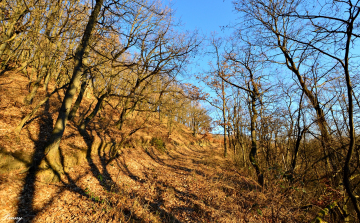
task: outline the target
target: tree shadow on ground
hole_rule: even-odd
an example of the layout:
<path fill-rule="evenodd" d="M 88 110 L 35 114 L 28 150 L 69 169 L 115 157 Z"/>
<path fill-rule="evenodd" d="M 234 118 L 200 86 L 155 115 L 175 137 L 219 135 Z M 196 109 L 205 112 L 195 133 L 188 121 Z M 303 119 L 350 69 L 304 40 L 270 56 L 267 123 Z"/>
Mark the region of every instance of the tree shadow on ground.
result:
<path fill-rule="evenodd" d="M 35 191 L 35 185 L 36 175 L 39 170 L 39 166 L 44 157 L 45 147 L 46 142 L 48 138 L 48 135 L 44 133 L 51 133 L 53 129 L 53 120 L 49 111 L 50 106 L 49 101 L 45 104 L 45 108 L 40 120 L 40 124 L 38 140 L 33 140 L 35 144 L 35 151 L 32 157 L 31 165 L 24 180 L 24 184 L 20 195 L 17 213 L 17 217 L 21 217 L 24 221 L 29 222 L 33 220 L 36 215 L 38 211 L 36 211 L 33 207 Z"/>
<path fill-rule="evenodd" d="M 175 217 L 173 211 L 177 214 L 183 211 L 199 211 L 204 214 L 206 212 L 197 206 L 195 201 L 199 199 L 197 195 L 187 191 L 180 191 L 164 180 L 156 180 L 155 195 L 157 199 L 150 201 L 146 200 L 144 195 L 135 192 L 131 195 L 137 198 L 143 205 L 148 204 L 150 213 L 159 216 L 162 222 L 181 222 Z M 17 217 L 22 217 L 27 222 L 33 221 L 37 213 L 45 209 L 37 210 L 34 208 L 35 182 L 35 175 L 39 169 L 39 165 L 44 155 L 44 151 L 46 139 L 42 134 L 44 132 L 51 132 L 53 120 L 50 113 L 45 113 L 49 108 L 48 103 L 45 108 L 44 116 L 41 116 L 41 120 L 39 140 L 34 140 L 36 149 L 32 162 L 33 164 L 29 170 L 25 179 L 25 183 L 22 191 L 20 195 L 20 200 L 17 212 Z M 96 130 L 94 126 L 89 126 L 87 131 L 79 131 L 87 145 L 86 154 L 86 159 L 90 168 L 92 175 L 98 180 L 100 185 L 108 192 L 119 192 L 114 190 L 114 184 L 117 191 L 121 189 L 113 180 L 107 168 L 108 156 L 105 151 L 106 143 Z M 50 199 L 44 206 L 44 208 L 54 202 L 66 190 L 77 193 L 91 200 L 94 199 L 87 194 L 84 190 L 77 186 L 77 182 L 82 176 L 72 179 L 66 171 L 64 172 L 67 182 L 61 179 L 61 185 L 58 194 Z M 183 165 L 169 164 L 165 160 L 161 158 L 153 151 L 146 151 L 148 156 L 163 167 L 172 169 L 174 171 L 183 172 L 187 175 L 195 174 L 204 176 L 203 172 L 189 168 Z M 182 206 L 177 205 L 171 210 L 167 210 L 161 205 L 164 203 L 163 194 L 167 190 L 171 190 L 179 200 L 184 200 L 187 204 Z M 132 179 L 142 184 L 147 182 L 144 180 L 134 174 L 128 167 L 123 157 L 115 159 L 120 170 Z M 135 222 L 144 222 L 144 219 L 136 215 L 131 208 L 125 208 L 121 210 L 128 220 L 135 220 Z M 95 134 L 101 139 L 100 145 L 94 145 L 95 141 Z M 64 167 L 64 156 L 60 147 L 60 155 L 62 164 Z M 95 162 L 93 155 L 97 155 L 100 161 L 100 166 Z M 96 154 L 91 153 L 96 151 Z"/>
<path fill-rule="evenodd" d="M 148 204 L 151 212 L 159 214 L 163 222 L 169 222 L 180 223 L 181 221 L 176 218 L 173 214 L 161 207 L 164 202 L 162 195 L 167 189 L 171 189 L 176 194 L 175 196 L 182 200 L 185 200 L 191 204 L 193 199 L 194 200 L 198 199 L 196 195 L 191 193 L 185 192 L 180 191 L 167 183 L 162 181 L 156 180 L 155 182 L 157 186 L 155 188 L 155 193 L 154 197 L 157 197 L 153 202 L 146 200 L 144 196 L 135 192 L 131 192 L 131 193 L 127 195 L 131 198 L 135 198 L 139 200 L 142 204 Z M 120 171 L 121 171 L 126 175 L 135 181 L 142 184 L 145 183 L 153 177 L 146 174 L 146 179 L 140 177 L 134 174 L 128 167 L 123 157 L 115 160 Z M 174 209 L 179 209 L 179 207 Z"/>
<path fill-rule="evenodd" d="M 50 106 L 49 101 L 45 104 L 45 108 L 43 114 L 39 116 L 40 118 L 39 124 L 40 122 L 39 134 L 38 139 L 33 139 L 35 146 L 35 151 L 29 164 L 29 168 L 26 174 L 23 187 L 19 197 L 20 197 L 16 217 L 20 217 L 25 222 L 32 222 L 38 213 L 44 209 L 40 209 L 35 210 L 33 204 L 34 206 L 35 187 L 36 175 L 40 169 L 39 166 L 45 155 L 44 153 L 45 151 L 46 143 L 53 129 L 53 120 L 51 114 L 49 110 Z M 62 192 L 69 190 L 77 193 L 81 195 L 89 198 L 85 191 L 80 188 L 76 185 L 76 181 L 82 177 L 82 176 L 74 180 L 64 171 L 64 173 L 69 183 L 67 183 L 60 179 L 60 180 L 63 185 L 59 186 L 60 190 L 57 195 L 51 198 L 44 206 L 45 208 L 55 200 L 61 196 Z M 63 167 L 64 167 L 64 158 L 60 147 L 60 155 Z"/>
<path fill-rule="evenodd" d="M 105 142 L 96 130 L 91 131 L 91 127 L 89 125 L 88 129 L 90 130 L 91 134 L 88 133 L 88 131 L 82 131 L 78 129 L 87 145 L 87 154 L 86 158 L 89 165 L 92 173 L 94 177 L 96 177 L 100 184 L 106 191 L 120 194 L 125 193 L 113 180 L 110 174 L 107 169 L 109 157 L 110 156 L 106 154 L 105 149 L 106 144 Z M 182 223 L 170 213 L 160 207 L 158 202 L 153 202 L 145 201 L 143 197 L 139 197 L 135 194 L 131 195 L 128 196 L 135 196 L 149 205 L 151 212 L 159 215 L 161 219 L 165 222 Z M 119 157 L 115 160 L 118 165 L 120 171 L 121 171 L 135 181 L 142 183 L 146 181 L 133 174 L 128 168 L 124 160 Z M 94 162 L 92 156 L 91 151 L 94 147 L 95 140 L 94 131 L 101 140 L 100 145 L 97 146 L 97 154 L 100 160 L 100 164 L 102 168 L 102 172 L 100 169 Z M 126 218 L 135 222 L 144 222 L 144 219 L 138 216 L 128 208 L 122 209 L 122 211 Z M 157 190 L 158 192 L 160 198 L 161 190 Z M 181 193 L 180 191 L 177 192 Z"/>
<path fill-rule="evenodd" d="M 149 157 L 157 163 L 164 166 L 171 168 L 175 170 L 179 170 L 184 171 L 191 173 L 193 171 L 195 171 L 197 175 L 205 176 L 205 174 L 201 171 L 185 167 L 174 164 L 168 164 L 163 161 L 158 155 L 157 156 L 153 149 L 147 149 L 145 152 Z M 185 156 L 184 154 L 183 156 Z"/>
<path fill-rule="evenodd" d="M 89 165 L 92 173 L 95 178 L 99 181 L 99 183 L 106 191 L 117 190 L 116 185 L 116 184 L 112 179 L 107 169 L 107 161 L 106 154 L 104 150 L 106 146 L 106 142 L 100 137 L 101 141 L 100 144 L 97 149 L 97 153 L 100 159 L 101 164 L 102 168 L 102 172 L 95 163 L 92 157 L 92 148 L 96 146 L 94 143 L 95 143 L 95 136 L 93 135 L 93 131 L 90 129 L 91 134 L 88 133 L 87 130 L 81 130 L 79 127 L 79 131 L 88 148 L 87 149 L 86 158 Z"/>

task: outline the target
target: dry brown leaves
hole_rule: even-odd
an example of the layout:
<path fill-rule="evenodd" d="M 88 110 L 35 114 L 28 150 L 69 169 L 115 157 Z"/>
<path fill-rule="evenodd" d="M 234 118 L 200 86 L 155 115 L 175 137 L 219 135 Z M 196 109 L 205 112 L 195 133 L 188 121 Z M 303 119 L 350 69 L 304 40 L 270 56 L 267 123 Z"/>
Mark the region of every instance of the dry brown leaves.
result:
<path fill-rule="evenodd" d="M 6 216 L 21 217 L 26 221 L 31 219 L 35 222 L 270 222 L 276 213 L 280 212 L 284 215 L 277 214 L 278 220 L 289 222 L 293 219 L 286 216 L 289 212 L 282 200 L 281 196 L 270 190 L 261 192 L 256 182 L 235 168 L 231 158 L 222 158 L 221 140 L 208 135 L 194 138 L 187 128 L 178 124 L 171 136 L 166 136 L 166 124 L 159 122 L 156 118 L 152 118 L 146 127 L 135 134 L 127 141 L 120 157 L 108 165 L 104 165 L 104 160 L 109 156 L 101 150 L 87 158 L 85 162 L 68 170 L 58 184 L 47 184 L 37 181 L 33 183 L 25 182 L 28 173 L 13 173 L 0 175 L 0 220 Z M 35 148 L 42 147 L 50 133 L 63 92 L 51 99 L 49 105 L 41 109 L 32 122 L 26 125 L 19 136 L 14 136 L 11 132 L 25 115 L 30 112 L 33 106 L 22 106 L 23 95 L 27 93 L 25 77 L 9 72 L 0 78 L 0 145 L 3 152 L 34 154 Z M 73 122 L 69 123 L 60 146 L 64 156 L 68 155 L 79 149 L 87 150 L 97 140 L 101 139 L 108 142 L 118 142 L 124 134 L 111 127 L 115 120 L 97 118 L 91 123 L 88 137 L 81 136 Z M 160 136 L 167 142 L 168 153 L 161 153 L 149 145 L 151 138 Z M 80 109 L 80 113 L 85 112 L 91 103 L 91 99 L 85 99 Z M 206 140 L 216 142 L 204 147 L 198 146 L 197 141 Z M 138 123 L 129 121 L 124 131 L 130 131 Z M 39 100 L 44 92 L 40 91 L 34 103 Z M 16 216 L 24 212 L 27 216 Z M 117 117 L 113 111 L 111 117 Z M 25 202 L 27 206 L 19 205 Z"/>

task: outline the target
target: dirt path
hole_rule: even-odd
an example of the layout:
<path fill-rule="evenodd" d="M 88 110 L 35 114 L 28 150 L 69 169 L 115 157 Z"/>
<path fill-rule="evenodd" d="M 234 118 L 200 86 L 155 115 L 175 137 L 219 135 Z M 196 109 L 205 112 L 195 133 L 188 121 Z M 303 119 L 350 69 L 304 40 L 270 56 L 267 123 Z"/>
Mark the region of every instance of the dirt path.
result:
<path fill-rule="evenodd" d="M 221 151 L 215 148 L 203 148 L 194 145 L 189 147 L 183 146 L 171 151 L 167 154 L 162 154 L 153 148 L 143 149 L 128 149 L 116 160 L 106 167 L 101 159 L 97 156 L 93 156 L 89 161 L 69 171 L 60 183 L 49 185 L 36 181 L 32 184 L 24 183 L 27 174 L 9 174 L 1 176 L 0 198 L 1 196 L 0 216 L 3 221 L 12 222 L 14 217 L 20 217 L 25 222 L 31 221 L 36 222 L 190 222 L 242 222 L 245 213 L 244 209 L 251 200 L 241 194 L 241 190 L 254 188 L 255 183 L 248 181 L 235 170 L 229 160 L 221 158 Z"/>
<path fill-rule="evenodd" d="M 66 174 L 58 184 L 44 184 L 35 178 L 35 172 L 13 172 L 0 175 L 0 222 L 31 222 L 175 222 L 241 222 L 246 216 L 253 215 L 251 189 L 255 188 L 256 183 L 244 177 L 236 171 L 230 159 L 223 159 L 221 150 L 214 144 L 205 148 L 197 145 L 202 139 L 193 137 L 184 125 L 174 124 L 172 148 L 166 155 L 151 147 L 143 148 L 139 145 L 147 144 L 154 137 L 161 137 L 167 140 L 167 125 L 155 119 L 149 120 L 144 131 L 132 140 L 141 143 L 129 144 L 120 157 L 109 165 L 104 165 L 108 156 L 101 151 L 94 151 L 98 154 L 87 154 L 82 164 L 66 170 Z M 19 136 L 13 137 L 11 132 L 21 120 L 22 117 L 31 111 L 32 106 L 24 107 L 21 102 L 28 91 L 26 78 L 14 72 L 8 72 L 0 78 L 0 92 L 3 96 L 0 102 L 0 159 L 0 164 L 9 163 L 13 164 L 20 163 L 13 171 L 23 171 L 28 164 L 33 162 L 32 155 L 39 153 L 40 157 L 48 136 L 49 136 L 60 105 L 62 93 L 55 95 L 36 115 L 31 122 L 26 125 Z M 61 150 L 65 157 L 77 151 L 89 151 L 95 141 L 96 135 L 108 138 L 103 141 L 112 141 L 121 138 L 121 133 L 110 124 L 108 119 L 102 121 L 95 119 L 89 127 L 89 136 L 82 136 L 71 121 L 62 139 Z M 91 105 L 91 99 L 84 99 L 80 112 L 85 112 Z M 129 130 L 134 129 L 139 118 L 129 120 Z M 40 91 L 35 101 L 43 97 L 46 92 Z"/>

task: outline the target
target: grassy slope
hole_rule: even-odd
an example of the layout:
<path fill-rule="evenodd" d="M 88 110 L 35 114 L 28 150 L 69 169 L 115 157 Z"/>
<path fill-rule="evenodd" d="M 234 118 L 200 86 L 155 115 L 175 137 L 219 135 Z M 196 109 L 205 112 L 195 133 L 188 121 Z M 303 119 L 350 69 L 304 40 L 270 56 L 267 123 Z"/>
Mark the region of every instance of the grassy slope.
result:
<path fill-rule="evenodd" d="M 0 77 L 0 170 L 0 195 L 1 199 L 0 208 L 0 217 L 8 215 L 38 222 L 121 222 L 212 222 L 243 222 L 248 221 L 261 222 L 285 220 L 291 222 L 296 213 L 289 214 L 289 210 L 274 197 L 278 194 L 273 190 L 260 192 L 256 182 L 237 169 L 230 158 L 226 159 L 222 157 L 221 144 L 210 138 L 205 140 L 205 146 L 199 144 L 205 139 L 193 137 L 186 127 L 177 123 L 173 134 L 168 138 L 166 126 L 155 118 L 151 119 L 148 125 L 130 138 L 123 149 L 121 156 L 109 165 L 105 165 L 105 161 L 108 157 L 107 149 L 119 141 L 121 133 L 110 126 L 118 114 L 110 111 L 111 117 L 96 118 L 90 125 L 85 136 L 79 133 L 74 122 L 69 122 L 60 147 L 63 155 L 66 174 L 58 184 L 43 184 L 41 180 L 24 171 L 32 161 L 32 155 L 42 149 L 52 129 L 52 125 L 55 121 L 63 92 L 53 97 L 24 128 L 19 136 L 15 136 L 12 131 L 20 121 L 31 109 L 22 105 L 23 98 L 27 93 L 27 79 L 11 70 Z M 162 153 L 149 144 L 152 137 L 162 137 L 166 143 L 168 152 Z M 141 123 L 141 117 L 133 117 L 127 122 L 128 130 Z M 92 98 L 85 98 L 79 112 L 84 113 L 91 104 Z M 33 107 L 42 97 L 36 98 Z M 43 96 L 46 92 L 40 91 L 38 95 Z"/>

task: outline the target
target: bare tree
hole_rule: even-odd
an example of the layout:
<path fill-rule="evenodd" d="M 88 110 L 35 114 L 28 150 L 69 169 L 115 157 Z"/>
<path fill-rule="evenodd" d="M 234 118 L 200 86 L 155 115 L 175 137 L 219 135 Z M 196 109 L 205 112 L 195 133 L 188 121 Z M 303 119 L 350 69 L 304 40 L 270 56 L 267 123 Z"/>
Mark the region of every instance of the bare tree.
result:
<path fill-rule="evenodd" d="M 347 1 L 343 1 L 325 2 L 321 5 L 321 9 L 316 11 L 310 12 L 296 8 L 282 15 L 278 15 L 286 19 L 289 18 L 296 18 L 301 20 L 310 21 L 312 34 L 306 39 L 299 39 L 293 36 L 291 40 L 310 48 L 334 60 L 336 66 L 340 65 L 343 71 L 347 92 L 347 101 L 348 123 L 349 135 L 350 141 L 345 160 L 343 171 L 343 182 L 346 190 L 352 202 L 359 219 L 360 217 L 360 213 L 359 202 L 355 196 L 351 187 L 350 180 L 351 175 L 350 164 L 353 152 L 355 148 L 356 141 L 354 123 L 354 116 L 353 89 L 351 69 L 351 65 L 350 63 L 352 58 L 351 49 L 354 44 L 354 40 L 359 37 L 357 22 L 360 11 L 359 1 Z M 331 44 L 331 48 L 327 47 Z"/>
<path fill-rule="evenodd" d="M 233 86 L 237 88 L 245 91 L 248 96 L 248 105 L 250 118 L 251 146 L 251 150 L 249 156 L 250 162 L 255 168 L 259 183 L 262 187 L 264 184 L 264 178 L 258 161 L 256 158 L 258 148 L 256 127 L 258 122 L 258 114 L 259 116 L 258 108 L 261 103 L 261 96 L 269 89 L 263 89 L 264 83 L 261 82 L 263 77 L 262 70 L 264 65 L 261 61 L 256 55 L 254 48 L 251 44 L 246 45 L 242 48 L 238 46 L 230 50 L 225 56 L 228 62 L 228 67 L 233 71 L 227 75 L 222 74 L 218 74 L 221 79 Z"/>
<path fill-rule="evenodd" d="M 221 57 L 221 53 L 220 51 L 223 46 L 223 40 L 214 36 L 212 36 L 211 40 L 211 45 L 215 51 L 210 53 L 213 54 L 215 58 L 215 63 L 210 65 L 212 70 L 208 73 L 211 75 L 205 75 L 201 78 L 205 83 L 209 87 L 216 93 L 216 98 L 212 99 L 206 99 L 210 104 L 221 112 L 221 121 L 218 121 L 219 125 L 223 127 L 224 149 L 224 157 L 227 157 L 228 151 L 228 145 L 227 141 L 228 129 L 228 107 L 227 102 L 229 99 L 229 95 L 225 92 L 229 89 L 227 89 L 226 82 L 218 77 L 224 75 L 227 71 L 226 66 L 223 62 Z"/>
<path fill-rule="evenodd" d="M 63 171 L 60 159 L 59 147 L 62 136 L 65 130 L 66 125 L 70 111 L 73 99 L 75 95 L 76 91 L 80 84 L 80 80 L 82 72 L 81 71 L 85 51 L 89 44 L 90 39 L 98 18 L 103 2 L 103 0 L 97 0 L 92 12 L 90 16 L 83 36 L 81 42 L 77 48 L 75 55 L 74 62 L 75 66 L 73 70 L 73 74 L 71 80 L 64 97 L 59 113 L 58 117 L 49 140 L 46 147 L 45 151 L 45 155 L 44 159 L 40 165 L 44 169 L 50 168 L 54 172 L 53 179 L 47 179 L 51 181 L 57 180 L 60 175 Z"/>

